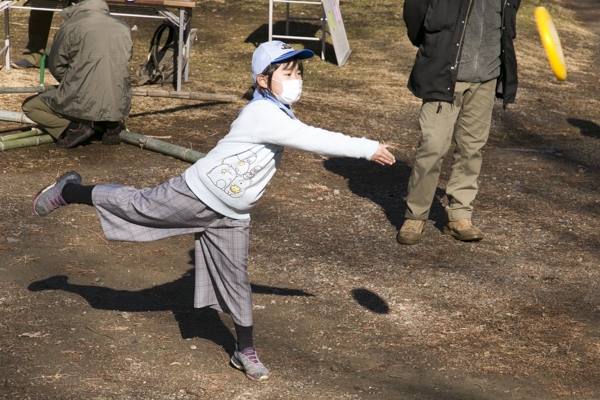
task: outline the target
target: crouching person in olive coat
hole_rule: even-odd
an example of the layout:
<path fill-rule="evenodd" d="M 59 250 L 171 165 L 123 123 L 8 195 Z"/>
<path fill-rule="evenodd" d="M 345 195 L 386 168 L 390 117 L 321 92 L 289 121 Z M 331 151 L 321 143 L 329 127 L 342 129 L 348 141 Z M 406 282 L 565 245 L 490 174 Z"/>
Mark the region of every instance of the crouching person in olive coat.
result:
<path fill-rule="evenodd" d="M 131 87 L 129 67 L 132 51 L 132 40 L 129 26 L 123 21 L 110 15 L 108 6 L 104 0 L 72 0 L 70 6 L 61 11 L 60 15 L 65 21 L 56 34 L 48 58 L 48 68 L 59 83 L 57 90 L 51 90 L 27 99 L 22 105 L 24 113 L 56 139 L 58 147 L 69 148 L 77 146 L 94 135 L 94 124 L 104 132 L 103 144 L 116 144 L 120 142 L 118 133 L 124 128 L 122 121 L 128 117 L 131 105 Z"/>

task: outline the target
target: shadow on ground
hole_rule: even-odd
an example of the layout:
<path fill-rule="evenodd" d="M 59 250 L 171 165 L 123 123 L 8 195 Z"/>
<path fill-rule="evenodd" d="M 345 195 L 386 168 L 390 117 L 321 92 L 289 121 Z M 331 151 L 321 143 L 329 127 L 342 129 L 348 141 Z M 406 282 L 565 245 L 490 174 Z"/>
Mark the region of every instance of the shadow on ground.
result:
<path fill-rule="evenodd" d="M 171 311 L 177 321 L 182 338 L 186 339 L 197 337 L 210 340 L 224 348 L 228 353 L 233 354 L 235 340 L 230 331 L 222 322 L 217 311 L 209 308 L 195 309 L 183 305 L 193 304 L 194 290 L 194 270 L 190 269 L 177 280 L 167 283 L 136 291 L 120 290 L 99 286 L 74 284 L 68 282 L 69 277 L 64 275 L 58 275 L 34 282 L 29 285 L 28 289 L 34 292 L 52 290 L 58 290 L 77 294 L 86 300 L 90 306 L 96 309 L 129 312 Z M 313 297 L 314 295 L 301 290 L 258 285 L 252 284 L 252 292 L 262 294 L 272 294 L 280 296 L 294 296 Z"/>
<path fill-rule="evenodd" d="M 407 187 L 412 167 L 399 161 L 392 166 L 382 166 L 366 160 L 346 158 L 332 158 L 324 161 L 324 168 L 347 179 L 348 187 L 354 194 L 370 200 L 381 207 L 390 223 L 399 230 L 404 220 L 405 204 L 405 198 L 407 194 Z M 432 205 L 429 219 L 433 220 L 436 227 L 441 230 L 445 222 L 445 209 L 440 200 L 446 194 L 443 190 L 438 188 Z"/>
<path fill-rule="evenodd" d="M 579 129 L 582 135 L 598 139 L 600 139 L 600 126 L 593 122 L 588 120 L 584 120 L 575 118 L 567 118 L 567 122 L 573 126 Z"/>

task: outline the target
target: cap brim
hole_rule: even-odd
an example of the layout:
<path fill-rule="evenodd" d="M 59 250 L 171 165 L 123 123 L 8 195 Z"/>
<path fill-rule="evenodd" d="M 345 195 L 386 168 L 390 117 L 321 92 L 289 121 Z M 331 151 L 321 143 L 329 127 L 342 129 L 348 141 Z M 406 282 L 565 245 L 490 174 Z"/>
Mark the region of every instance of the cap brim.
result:
<path fill-rule="evenodd" d="M 271 64 L 276 63 L 282 62 L 295 57 L 295 58 L 302 59 L 308 59 L 313 57 L 314 56 L 314 52 L 310 50 L 306 49 L 301 49 L 303 50 L 298 50 L 289 52 L 279 57 L 271 62 Z"/>

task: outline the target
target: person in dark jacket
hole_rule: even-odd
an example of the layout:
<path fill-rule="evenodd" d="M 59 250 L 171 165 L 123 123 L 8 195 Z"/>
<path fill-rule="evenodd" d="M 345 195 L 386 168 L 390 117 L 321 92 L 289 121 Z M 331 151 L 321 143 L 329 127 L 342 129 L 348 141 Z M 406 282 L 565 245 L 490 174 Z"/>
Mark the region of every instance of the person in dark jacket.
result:
<path fill-rule="evenodd" d="M 110 15 L 108 6 L 104 0 L 81 0 L 62 10 L 60 14 L 65 21 L 56 34 L 48 58 L 48 68 L 59 83 L 58 88 L 27 99 L 23 105 L 23 112 L 56 139 L 59 147 L 68 148 L 75 147 L 91 137 L 94 133 L 94 123 L 104 128 L 103 144 L 119 143 L 118 134 L 124 127 L 122 121 L 127 118 L 131 107 L 131 86 L 129 64 L 132 53 L 132 43 L 130 27 L 123 21 Z"/>
<path fill-rule="evenodd" d="M 494 97 L 502 98 L 504 106 L 514 102 L 517 88 L 517 66 L 513 40 L 516 36 L 516 15 L 521 0 L 405 0 L 403 14 L 410 40 L 418 49 L 408 86 L 412 93 L 423 100 L 419 118 L 422 134 L 408 185 L 405 220 L 397 235 L 398 243 L 409 245 L 419 243 L 428 218 L 438 183 L 442 162 L 452 143 L 456 144 L 450 178 L 446 187 L 448 202 L 446 209 L 447 222 L 442 232 L 462 241 L 477 241 L 483 239 L 483 233 L 471 223 L 473 204 L 478 188 L 477 181 L 482 163 L 481 149 L 488 140 Z"/>

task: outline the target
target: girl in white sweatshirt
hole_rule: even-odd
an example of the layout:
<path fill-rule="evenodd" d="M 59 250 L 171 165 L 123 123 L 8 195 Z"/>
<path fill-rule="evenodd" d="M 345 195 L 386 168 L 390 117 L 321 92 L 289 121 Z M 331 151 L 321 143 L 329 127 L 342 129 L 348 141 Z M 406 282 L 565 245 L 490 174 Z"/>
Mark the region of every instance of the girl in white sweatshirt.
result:
<path fill-rule="evenodd" d="M 80 174 L 69 171 L 40 192 L 34 201 L 34 210 L 39 215 L 46 215 L 57 208 L 70 204 L 87 204 L 96 208 L 107 239 L 121 241 L 150 241 L 187 233 L 195 233 L 195 308 L 209 307 L 231 314 L 236 331 L 237 341 L 231 364 L 246 373 L 247 378 L 259 380 L 268 379 L 270 372 L 260 361 L 254 348 L 251 289 L 247 271 L 249 239 L 250 210 L 259 199 L 279 166 L 284 146 L 326 155 L 369 159 L 383 165 L 392 165 L 396 160 L 383 144 L 363 138 L 355 138 L 306 125 L 295 118 L 290 106 L 299 99 L 302 88 L 302 61 L 315 55 L 309 50 L 295 50 L 283 42 L 271 41 L 260 45 L 253 54 L 252 65 L 253 86 L 244 96 L 252 101 L 241 110 L 228 133 L 209 153 L 180 175 L 152 189 L 139 189 L 118 185 L 104 185 L 84 186 Z"/>

